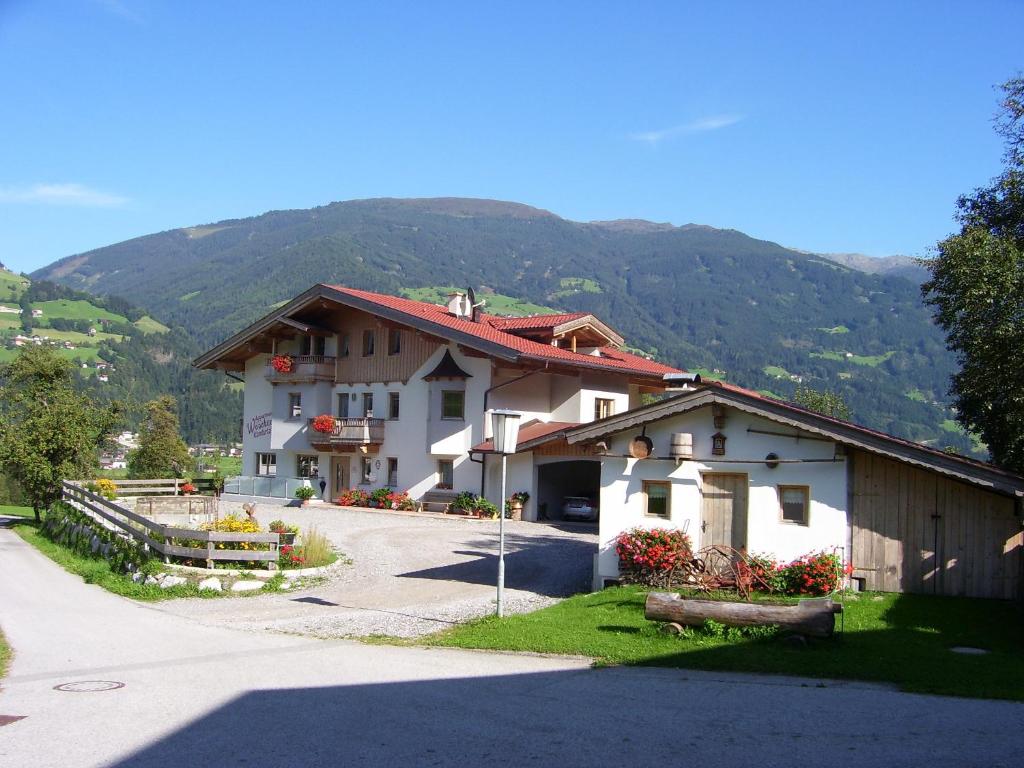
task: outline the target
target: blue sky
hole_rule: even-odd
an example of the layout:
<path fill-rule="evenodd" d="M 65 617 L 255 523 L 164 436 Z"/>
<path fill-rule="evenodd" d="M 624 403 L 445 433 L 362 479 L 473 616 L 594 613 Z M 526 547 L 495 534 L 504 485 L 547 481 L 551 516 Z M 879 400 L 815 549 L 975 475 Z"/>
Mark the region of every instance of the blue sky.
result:
<path fill-rule="evenodd" d="M 27 272 L 64 256 L 156 231 L 339 200 L 381 196 L 475 196 L 519 201 L 577 220 L 633 218 L 720 226 L 807 250 L 922 255 L 953 228 L 954 200 L 999 172 L 1002 147 L 990 124 L 998 101 L 993 87 L 1024 68 L 1018 32 L 1024 28 L 1024 2 L 708 3 L 338 3 L 180 2 L 168 0 L 0 0 L 0 263 Z"/>

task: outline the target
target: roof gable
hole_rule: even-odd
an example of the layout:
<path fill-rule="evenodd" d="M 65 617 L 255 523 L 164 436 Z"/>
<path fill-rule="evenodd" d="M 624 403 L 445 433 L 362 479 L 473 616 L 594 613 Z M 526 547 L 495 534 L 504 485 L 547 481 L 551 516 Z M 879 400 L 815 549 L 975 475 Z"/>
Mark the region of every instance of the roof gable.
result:
<path fill-rule="evenodd" d="M 719 382 L 708 382 L 695 389 L 662 401 L 566 431 L 565 438 L 569 444 L 588 442 L 718 403 L 809 433 L 828 438 L 842 444 L 912 464 L 1008 495 L 1024 496 L 1024 478 L 986 463 L 941 451 L 849 422 L 829 417 L 791 404 L 765 397 L 748 390 Z"/>

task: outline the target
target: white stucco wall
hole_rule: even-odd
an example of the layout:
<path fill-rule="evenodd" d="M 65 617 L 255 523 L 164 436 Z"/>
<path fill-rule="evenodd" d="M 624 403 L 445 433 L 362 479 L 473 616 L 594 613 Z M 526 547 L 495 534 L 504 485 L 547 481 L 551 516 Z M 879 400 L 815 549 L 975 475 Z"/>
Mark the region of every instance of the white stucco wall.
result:
<path fill-rule="evenodd" d="M 678 463 L 669 459 L 650 458 L 642 460 L 606 457 L 602 461 L 599 557 L 595 585 L 618 574 L 614 542 L 619 533 L 633 527 L 670 527 L 687 531 L 696 550 L 705 545 L 701 534 L 702 475 L 709 472 L 743 474 L 748 477 L 747 552 L 768 554 L 785 561 L 813 551 L 845 546 L 847 529 L 845 457 L 830 461 L 835 455 L 834 443 L 747 432 L 751 428 L 765 431 L 791 433 L 793 429 L 730 408 L 725 426 L 717 430 L 713 425 L 710 407 L 648 425 L 647 434 L 654 443 L 653 457 L 669 456 L 672 433 L 681 432 L 693 434 L 694 460 Z M 781 521 L 778 485 L 807 485 L 810 490 L 810 507 L 807 526 Z M 667 480 L 671 482 L 669 519 L 644 515 L 642 486 L 643 480 Z M 626 454 L 628 443 L 640 431 L 635 429 L 617 435 L 609 442 L 610 454 Z M 725 456 L 717 457 L 711 455 L 711 435 L 719 431 L 727 436 Z M 815 462 L 784 464 L 770 470 L 762 460 L 770 452 L 782 459 L 811 459 Z M 745 463 L 723 463 L 713 459 L 741 460 Z"/>

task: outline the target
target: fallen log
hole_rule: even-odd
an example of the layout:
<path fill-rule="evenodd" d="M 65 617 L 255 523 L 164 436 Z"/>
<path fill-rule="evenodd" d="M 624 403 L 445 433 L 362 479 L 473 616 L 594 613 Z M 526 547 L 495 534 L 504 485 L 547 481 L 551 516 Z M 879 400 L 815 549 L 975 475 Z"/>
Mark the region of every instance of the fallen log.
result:
<path fill-rule="evenodd" d="M 645 607 L 645 617 L 650 620 L 673 622 L 683 625 L 698 626 L 711 619 L 727 626 L 777 625 L 787 630 L 811 637 L 828 638 L 834 634 L 835 614 L 842 612 L 842 605 L 833 603 L 831 599 L 819 600 L 801 600 L 797 605 L 776 605 L 686 598 L 674 593 L 650 592 L 646 600 Z"/>

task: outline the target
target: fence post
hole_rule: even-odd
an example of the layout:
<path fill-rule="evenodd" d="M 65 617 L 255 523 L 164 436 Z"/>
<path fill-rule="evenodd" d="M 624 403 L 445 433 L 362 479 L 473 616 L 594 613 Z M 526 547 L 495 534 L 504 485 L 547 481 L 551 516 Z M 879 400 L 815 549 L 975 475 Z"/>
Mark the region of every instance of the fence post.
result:
<path fill-rule="evenodd" d="M 208 539 L 207 544 L 207 554 L 206 567 L 212 570 L 214 567 L 214 561 L 212 556 L 213 552 L 214 546 L 212 539 Z"/>

